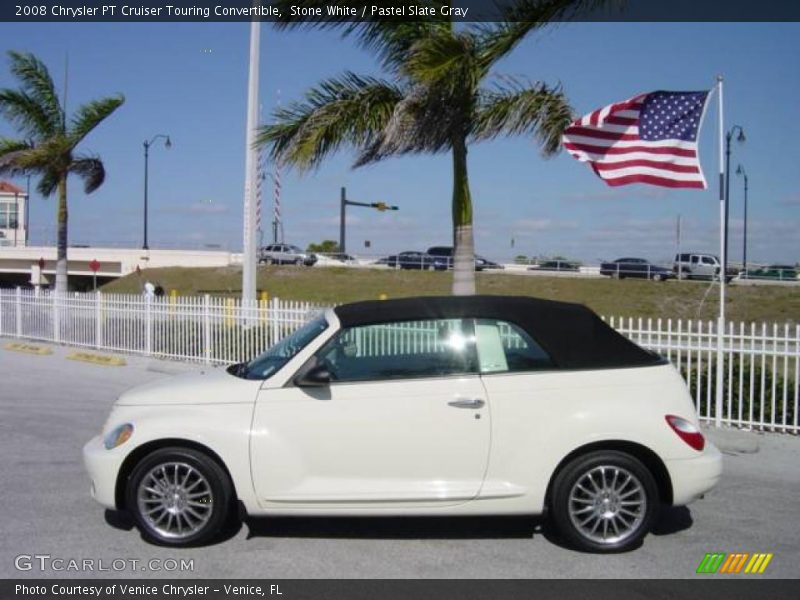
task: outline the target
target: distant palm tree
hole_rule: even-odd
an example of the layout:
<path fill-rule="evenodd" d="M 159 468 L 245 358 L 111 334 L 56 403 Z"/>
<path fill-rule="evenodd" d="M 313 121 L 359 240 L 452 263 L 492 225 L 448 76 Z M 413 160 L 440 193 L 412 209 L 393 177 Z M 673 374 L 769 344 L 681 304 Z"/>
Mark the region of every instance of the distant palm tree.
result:
<path fill-rule="evenodd" d="M 283 27 L 297 25 L 344 28 L 345 35 L 355 34 L 363 47 L 376 53 L 389 77 L 385 80 L 349 72 L 324 81 L 307 92 L 305 99 L 275 111 L 276 123 L 261 127 L 256 143 L 270 145 L 272 157 L 303 170 L 317 167 L 328 154 L 346 145 L 357 150 L 356 168 L 394 155 L 449 152 L 452 156 L 453 172 L 452 208 L 454 255 L 453 294 L 475 293 L 473 215 L 467 165 L 468 143 L 493 139 L 502 135 L 532 135 L 539 141 L 545 156 L 558 152 L 562 132 L 572 120 L 572 112 L 560 87 L 508 77 L 493 76 L 493 67 L 531 31 L 606 3 L 600 0 L 517 0 L 504 9 L 504 21 L 455 27 L 450 20 L 334 22 L 290 21 L 278 24 Z M 328 5 L 330 0 L 287 0 L 283 14 L 289 14 L 288 4 L 310 7 Z M 451 3 L 444 0 L 416 0 L 416 4 L 436 7 Z"/>
<path fill-rule="evenodd" d="M 67 291 L 67 252 L 68 240 L 67 179 L 69 174 L 76 174 L 84 180 L 85 193 L 91 193 L 101 186 L 105 178 L 105 170 L 99 157 L 76 153 L 76 147 L 89 133 L 125 101 L 121 94 L 81 105 L 68 121 L 68 119 L 46 66 L 32 54 L 10 51 L 11 73 L 19 80 L 20 89 L 0 89 L 0 112 L 19 132 L 21 139 L 0 138 L 0 175 L 34 175 L 39 177 L 37 192 L 46 197 L 58 191 L 56 292 Z"/>

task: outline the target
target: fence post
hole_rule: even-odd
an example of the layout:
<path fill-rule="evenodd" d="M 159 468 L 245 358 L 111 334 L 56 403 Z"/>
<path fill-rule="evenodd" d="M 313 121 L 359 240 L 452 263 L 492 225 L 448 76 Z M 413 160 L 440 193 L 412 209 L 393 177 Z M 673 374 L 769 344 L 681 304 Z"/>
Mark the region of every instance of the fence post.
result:
<path fill-rule="evenodd" d="M 152 300 L 149 295 L 145 297 L 145 355 L 152 355 Z"/>
<path fill-rule="evenodd" d="M 4 297 L 4 293 L 2 289 L 0 289 L 0 336 L 4 335 L 3 334 L 3 313 Z"/>
<path fill-rule="evenodd" d="M 16 289 L 16 300 L 15 304 L 16 316 L 16 337 L 18 338 L 22 337 L 22 321 L 21 298 L 21 287 L 17 286 Z"/>
<path fill-rule="evenodd" d="M 209 294 L 205 294 L 203 302 L 203 319 L 204 341 L 204 357 L 207 364 L 211 363 L 211 329 L 210 306 L 210 298 Z"/>
<path fill-rule="evenodd" d="M 98 349 L 103 347 L 104 343 L 103 336 L 102 304 L 102 293 L 98 290 L 95 296 L 96 327 L 96 346 Z"/>
<path fill-rule="evenodd" d="M 62 295 L 59 291 L 53 291 L 51 295 L 52 299 L 52 310 L 53 332 L 53 338 L 54 342 L 59 343 L 60 341 L 60 310 L 59 301 Z"/>

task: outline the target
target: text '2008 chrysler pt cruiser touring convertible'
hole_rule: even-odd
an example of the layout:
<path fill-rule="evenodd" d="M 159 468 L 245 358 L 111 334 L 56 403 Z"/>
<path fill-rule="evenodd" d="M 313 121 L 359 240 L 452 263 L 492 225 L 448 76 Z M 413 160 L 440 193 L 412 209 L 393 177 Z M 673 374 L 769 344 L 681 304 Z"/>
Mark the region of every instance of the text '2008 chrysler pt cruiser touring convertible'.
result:
<path fill-rule="evenodd" d="M 701 433 L 696 413 L 682 378 L 667 361 L 624 338 L 584 306 L 523 297 L 477 296 L 414 298 L 348 304 L 324 311 L 252 361 L 144 385 L 121 394 L 102 432 L 84 447 L 94 497 L 105 507 L 129 511 L 147 540 L 180 547 L 214 541 L 234 506 L 241 504 L 249 515 L 483 515 L 547 513 L 568 545 L 593 552 L 617 551 L 634 548 L 647 533 L 661 505 L 685 505 L 713 489 L 721 475 L 721 454 Z"/>

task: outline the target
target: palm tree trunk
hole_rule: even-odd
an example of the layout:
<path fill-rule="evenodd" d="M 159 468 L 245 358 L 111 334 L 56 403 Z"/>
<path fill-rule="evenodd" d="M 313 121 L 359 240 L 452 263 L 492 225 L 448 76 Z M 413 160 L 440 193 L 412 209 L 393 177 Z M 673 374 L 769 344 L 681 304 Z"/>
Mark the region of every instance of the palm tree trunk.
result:
<path fill-rule="evenodd" d="M 453 295 L 475 295 L 474 244 L 472 221 L 472 204 L 467 171 L 467 147 L 465 138 L 454 140 L 452 151 L 453 155 L 453 184 L 452 213 L 454 233 Z"/>
<path fill-rule="evenodd" d="M 67 177 L 65 173 L 59 181 L 58 186 L 57 231 L 57 253 L 56 276 L 55 288 L 56 292 L 66 292 L 68 289 L 68 277 L 67 258 L 68 236 L 67 183 Z"/>

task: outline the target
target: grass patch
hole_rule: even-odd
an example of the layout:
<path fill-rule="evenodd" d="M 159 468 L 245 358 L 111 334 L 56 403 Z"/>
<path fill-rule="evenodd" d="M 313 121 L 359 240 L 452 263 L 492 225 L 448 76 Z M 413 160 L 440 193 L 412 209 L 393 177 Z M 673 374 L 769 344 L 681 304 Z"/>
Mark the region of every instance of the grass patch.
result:
<path fill-rule="evenodd" d="M 504 273 L 477 273 L 477 287 L 480 294 L 523 295 L 585 304 L 600 314 L 608 316 L 697 319 L 715 319 L 717 314 L 718 288 L 715 284 L 709 292 L 709 282 L 682 281 L 658 282 L 635 280 L 587 279 L 516 275 Z M 421 295 L 450 295 L 452 273 L 368 269 L 273 266 L 258 268 L 257 287 L 272 297 L 329 304 L 379 298 L 382 293 L 391 298 Z M 205 268 L 179 268 L 145 269 L 140 275 L 132 274 L 102 286 L 102 292 L 140 294 L 145 281 L 158 282 L 167 292 L 175 288 L 180 296 L 208 294 L 237 297 L 241 292 L 241 267 Z M 730 321 L 796 323 L 800 321 L 800 288 L 792 286 L 734 284 L 728 286 L 726 312 Z"/>

